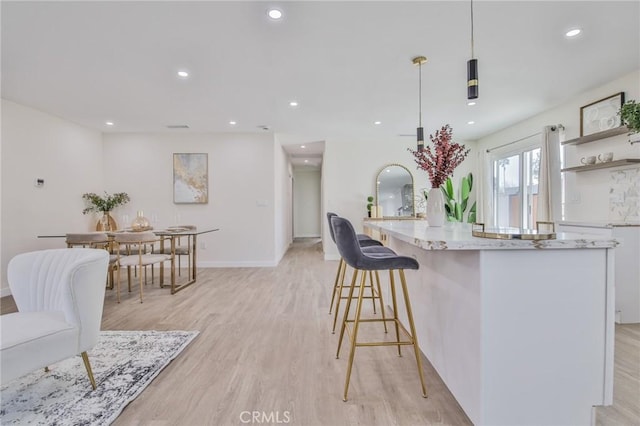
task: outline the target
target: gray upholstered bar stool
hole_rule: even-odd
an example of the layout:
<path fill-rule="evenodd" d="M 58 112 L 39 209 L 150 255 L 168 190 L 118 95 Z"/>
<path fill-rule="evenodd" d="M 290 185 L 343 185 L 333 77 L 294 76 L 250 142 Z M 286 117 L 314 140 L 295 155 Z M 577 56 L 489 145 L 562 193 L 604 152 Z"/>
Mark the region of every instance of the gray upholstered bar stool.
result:
<path fill-rule="evenodd" d="M 339 263 L 333 288 L 329 313 L 331 315 L 335 301 L 336 307 L 332 329 L 332 333 L 335 332 L 341 299 L 346 299 L 346 296 L 342 296 L 347 265 L 341 256 Z M 364 252 L 371 254 L 382 255 L 397 255 L 391 249 L 384 247 L 380 241 L 375 240 L 364 234 L 356 234 L 356 238 L 358 239 L 358 243 Z M 376 271 L 377 295 L 373 285 L 373 279 L 372 272 L 370 272 L 370 283 L 367 287 L 371 289 L 371 296 L 365 296 L 365 298 L 372 299 L 374 313 L 376 312 L 375 299 L 379 299 L 382 313 L 384 317 L 384 306 L 383 302 L 380 298 L 380 283 L 378 275 Z M 328 212 L 327 217 L 330 235 L 334 243 L 336 242 L 335 236 L 331 219 L 338 216 L 336 213 Z M 335 295 L 339 295 L 337 299 Z M 355 280 L 355 273 L 353 278 Z"/>
<path fill-rule="evenodd" d="M 421 357 L 417 339 L 404 271 L 406 269 L 419 269 L 418 263 L 414 258 L 403 256 L 375 256 L 365 254 L 359 246 L 354 228 L 348 220 L 338 217 L 334 217 L 331 219 L 338 249 L 345 262 L 356 270 L 361 271 L 375 271 L 388 270 L 390 278 L 390 288 L 393 306 L 393 318 L 379 318 L 365 319 L 361 318 L 363 296 L 366 274 L 362 274 L 354 319 L 348 319 L 355 285 L 351 286 L 345 309 L 336 355 L 338 359 L 345 330 L 350 334 L 351 347 L 346 376 L 343 399 L 347 401 L 347 396 L 356 347 L 361 346 L 397 346 L 398 354 L 401 355 L 401 345 L 413 345 L 416 359 L 423 396 L 427 396 L 422 367 Z M 359 326 L 363 322 L 376 322 L 374 321 L 394 322 L 396 337 L 395 341 L 365 342 L 359 342 L 357 338 Z M 394 270 L 398 270 L 409 324 L 410 332 L 399 322 L 394 277 Z M 404 340 L 400 340 L 400 329 L 402 330 Z M 349 328 L 349 323 L 353 324 L 353 329 Z"/>

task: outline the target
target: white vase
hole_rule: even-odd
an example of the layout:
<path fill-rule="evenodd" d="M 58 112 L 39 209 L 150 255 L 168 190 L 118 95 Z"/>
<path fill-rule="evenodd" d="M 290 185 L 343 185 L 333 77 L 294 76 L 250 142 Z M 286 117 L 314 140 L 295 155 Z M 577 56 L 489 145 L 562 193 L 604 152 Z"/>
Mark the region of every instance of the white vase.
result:
<path fill-rule="evenodd" d="M 428 193 L 426 205 L 426 218 L 429 226 L 435 227 L 439 227 L 443 225 L 445 221 L 445 213 L 444 198 L 442 192 L 439 188 L 431 188 Z"/>

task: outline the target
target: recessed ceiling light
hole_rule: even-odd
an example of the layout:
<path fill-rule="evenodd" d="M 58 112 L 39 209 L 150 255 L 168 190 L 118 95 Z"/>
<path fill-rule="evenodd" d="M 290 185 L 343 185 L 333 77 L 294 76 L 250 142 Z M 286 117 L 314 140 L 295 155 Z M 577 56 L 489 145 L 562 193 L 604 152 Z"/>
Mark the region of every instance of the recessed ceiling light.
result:
<path fill-rule="evenodd" d="M 109 126 L 113 126 L 114 124 L 115 123 L 111 121 L 107 121 L 106 120 L 105 125 Z"/>
<path fill-rule="evenodd" d="M 189 73 L 186 71 L 182 70 L 177 72 L 177 75 L 182 78 L 185 78 L 189 76 Z"/>
<path fill-rule="evenodd" d="M 277 20 L 281 19 L 283 15 L 282 11 L 278 10 L 280 9 L 269 9 L 267 13 L 268 13 L 268 16 L 272 19 Z"/>
<path fill-rule="evenodd" d="M 375 121 L 374 124 L 376 125 L 380 125 L 381 123 L 381 121 Z"/>
<path fill-rule="evenodd" d="M 575 28 L 566 32 L 565 35 L 567 37 L 574 37 L 580 34 L 581 33 L 581 29 L 577 28 Z"/>
<path fill-rule="evenodd" d="M 304 163 L 308 163 L 310 161 L 306 159 L 305 158 Z"/>
<path fill-rule="evenodd" d="M 233 121 L 229 121 L 229 124 L 232 125 L 236 125 L 237 123 L 238 122 L 231 120 Z"/>
<path fill-rule="evenodd" d="M 301 145 L 300 147 L 301 149 L 305 149 L 307 147 L 305 145 Z"/>
<path fill-rule="evenodd" d="M 289 104 L 291 107 L 295 107 L 298 106 L 298 102 L 296 101 L 290 101 Z"/>
<path fill-rule="evenodd" d="M 475 124 L 475 121 L 468 121 L 467 124 L 471 125 Z"/>
<path fill-rule="evenodd" d="M 476 105 L 476 102 L 474 101 L 471 101 L 467 102 L 468 107 L 469 106 L 473 106 Z"/>

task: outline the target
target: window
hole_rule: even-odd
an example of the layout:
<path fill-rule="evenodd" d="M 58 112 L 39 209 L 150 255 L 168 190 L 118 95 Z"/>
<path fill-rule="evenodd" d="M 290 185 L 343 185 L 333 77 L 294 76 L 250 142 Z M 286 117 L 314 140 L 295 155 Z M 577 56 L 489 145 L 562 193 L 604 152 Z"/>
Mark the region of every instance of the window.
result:
<path fill-rule="evenodd" d="M 534 228 L 537 214 L 537 201 L 540 165 L 541 150 L 539 146 L 534 147 L 530 146 L 519 151 L 495 155 L 492 162 L 493 178 L 492 190 L 493 208 L 493 223 L 499 227 Z"/>

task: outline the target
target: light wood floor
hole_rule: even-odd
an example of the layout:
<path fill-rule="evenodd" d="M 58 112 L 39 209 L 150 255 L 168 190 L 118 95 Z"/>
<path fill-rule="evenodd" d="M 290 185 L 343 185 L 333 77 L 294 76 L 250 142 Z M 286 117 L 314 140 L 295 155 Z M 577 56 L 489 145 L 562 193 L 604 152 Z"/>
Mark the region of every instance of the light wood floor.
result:
<path fill-rule="evenodd" d="M 136 287 L 130 295 L 123 291 L 121 305 L 116 303 L 114 292 L 107 290 L 103 318 L 103 330 L 199 330 L 200 334 L 181 355 L 165 368 L 144 392 L 123 411 L 114 425 L 241 425 L 252 415 L 244 412 L 259 412 L 263 424 L 332 425 L 466 425 L 471 423 L 428 362 L 423 358 L 429 398 L 422 398 L 413 355 L 407 348 L 405 356 L 398 358 L 393 347 L 360 348 L 356 354 L 348 403 L 341 400 L 349 344 L 345 342 L 341 359 L 335 359 L 337 336 L 330 333 L 329 299 L 337 262 L 323 262 L 318 240 L 303 240 L 295 243 L 277 268 L 201 269 L 196 284 L 172 296 L 167 290 L 150 285 L 146 286 L 144 304 L 138 302 Z M 597 409 L 599 425 L 640 425 L 640 325 L 617 326 L 615 367 L 614 406 Z M 2 313 L 16 310 L 9 296 L 2 299 Z"/>

